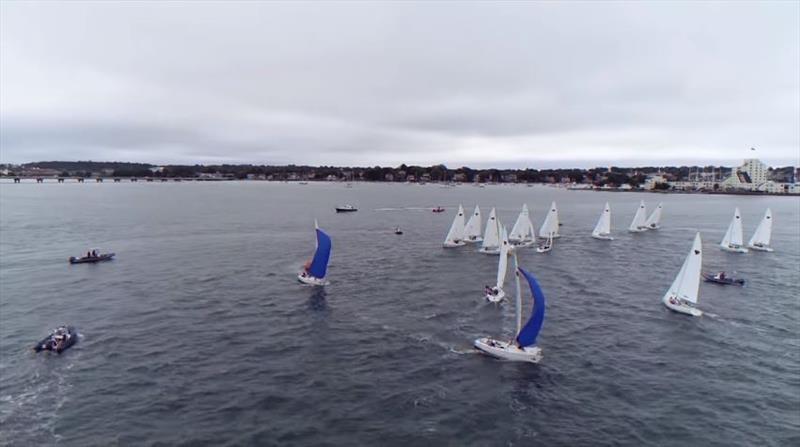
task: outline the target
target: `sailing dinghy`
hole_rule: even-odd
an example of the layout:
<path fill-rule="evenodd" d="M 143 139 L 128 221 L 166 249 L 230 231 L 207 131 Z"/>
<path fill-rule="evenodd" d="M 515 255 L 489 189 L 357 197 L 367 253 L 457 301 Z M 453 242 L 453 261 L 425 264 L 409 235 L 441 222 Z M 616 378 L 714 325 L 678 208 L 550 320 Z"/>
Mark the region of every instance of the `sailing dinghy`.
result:
<path fill-rule="evenodd" d="M 465 221 L 464 220 L 464 212 L 463 207 L 459 205 L 458 211 L 452 223 L 449 231 L 443 244 L 445 248 L 457 247 L 466 245 L 464 238 Z"/>
<path fill-rule="evenodd" d="M 478 250 L 480 253 L 496 255 L 500 253 L 500 228 L 499 223 L 496 217 L 496 210 L 492 208 L 486 225 L 481 248 Z"/>
<path fill-rule="evenodd" d="M 699 231 L 694 240 L 692 248 L 685 260 L 677 276 L 671 286 L 662 299 L 665 306 L 671 310 L 693 316 L 700 316 L 704 313 L 693 306 L 697 304 L 702 265 L 702 244 Z"/>
<path fill-rule="evenodd" d="M 317 221 L 315 219 L 315 228 L 317 240 L 315 253 L 311 261 L 307 262 L 304 266 L 303 270 L 299 273 L 297 277 L 300 282 L 308 285 L 321 286 L 328 284 L 328 282 L 325 278 L 329 261 L 332 245 L 330 237 L 323 231 L 319 229 Z"/>
<path fill-rule="evenodd" d="M 536 247 L 536 252 L 539 253 L 544 253 L 548 252 L 552 250 L 554 240 L 553 239 L 553 234 L 551 233 L 545 241 Z"/>
<path fill-rule="evenodd" d="M 466 225 L 465 230 L 465 242 L 470 243 L 477 243 L 482 241 L 483 239 L 481 235 L 481 215 L 480 210 L 477 204 L 472 215 Z"/>
<path fill-rule="evenodd" d="M 503 300 L 505 296 L 505 293 L 503 289 L 507 268 L 509 251 L 511 247 L 508 239 L 508 235 L 506 229 L 502 227 L 501 236 L 501 243 L 499 257 L 496 285 L 493 287 L 485 287 L 485 296 L 487 300 L 493 303 L 497 303 Z"/>
<path fill-rule="evenodd" d="M 523 207 L 508 237 L 510 243 L 512 243 L 515 247 L 513 248 L 520 248 L 532 245 L 535 241 L 535 231 L 531 222 L 528 208 L 526 204 L 523 204 Z"/>
<path fill-rule="evenodd" d="M 557 207 L 555 201 L 553 201 L 543 224 L 539 232 L 539 238 L 547 238 L 549 237 L 556 238 L 560 237 L 559 230 L 559 220 Z"/>
<path fill-rule="evenodd" d="M 748 249 L 743 246 L 743 232 L 741 218 L 739 208 L 735 207 L 735 212 L 723 239 L 720 244 L 721 250 L 738 253 L 747 253 Z"/>
<path fill-rule="evenodd" d="M 640 203 L 633 220 L 629 228 L 629 231 L 634 233 L 647 231 L 648 227 L 646 225 L 646 208 L 643 199 Z"/>
<path fill-rule="evenodd" d="M 772 252 L 773 250 L 770 246 L 771 233 L 772 229 L 772 214 L 770 209 L 768 208 L 764 216 L 755 231 L 748 244 L 751 249 L 759 251 Z"/>
<path fill-rule="evenodd" d="M 607 201 L 601 215 L 592 233 L 592 237 L 597 239 L 610 241 L 614 239 L 611 235 L 611 213 L 610 206 Z"/>
<path fill-rule="evenodd" d="M 475 340 L 473 347 L 489 355 L 506 360 L 538 363 L 542 358 L 542 350 L 536 344 L 536 339 L 543 325 L 545 309 L 545 297 L 537 281 L 530 273 L 519 267 L 516 254 L 513 254 L 514 260 L 516 292 L 516 326 L 515 339 L 511 341 L 502 341 L 486 337 Z M 519 275 L 524 276 L 528 283 L 533 297 L 533 307 L 531 315 L 527 323 L 522 327 L 522 304 L 520 280 Z"/>
<path fill-rule="evenodd" d="M 661 228 L 660 223 L 663 205 L 663 203 L 659 203 L 656 208 L 648 218 L 645 223 L 645 226 L 650 230 L 657 230 Z"/>

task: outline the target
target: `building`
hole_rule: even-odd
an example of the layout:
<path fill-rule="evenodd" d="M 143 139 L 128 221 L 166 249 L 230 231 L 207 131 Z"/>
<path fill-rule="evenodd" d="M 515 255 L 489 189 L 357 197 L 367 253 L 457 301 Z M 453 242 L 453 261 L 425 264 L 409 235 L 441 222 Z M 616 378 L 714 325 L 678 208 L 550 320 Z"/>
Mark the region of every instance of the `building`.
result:
<path fill-rule="evenodd" d="M 769 168 L 758 159 L 746 159 L 740 167 L 733 169 L 731 175 L 723 181 L 720 185 L 723 189 L 735 189 L 753 191 L 765 191 L 773 187 L 767 185 L 768 182 Z"/>

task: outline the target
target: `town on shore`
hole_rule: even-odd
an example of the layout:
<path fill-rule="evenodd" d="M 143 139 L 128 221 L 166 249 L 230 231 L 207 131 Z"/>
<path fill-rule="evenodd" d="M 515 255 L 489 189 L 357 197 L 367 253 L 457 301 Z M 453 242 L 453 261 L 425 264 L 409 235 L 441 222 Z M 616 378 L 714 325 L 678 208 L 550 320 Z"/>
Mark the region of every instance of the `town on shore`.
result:
<path fill-rule="evenodd" d="M 592 189 L 629 191 L 638 190 L 670 192 L 690 192 L 764 194 L 800 194 L 800 167 L 769 167 L 757 159 L 746 159 L 741 166 L 732 168 L 719 166 L 643 167 L 600 167 L 584 169 L 474 169 L 467 167 L 453 168 L 437 165 L 427 167 L 403 164 L 397 167 L 363 167 L 301 166 L 293 165 L 277 166 L 244 164 L 240 165 L 168 165 L 160 166 L 143 163 L 80 161 L 58 161 L 36 162 L 18 165 L 0 164 L 0 177 L 13 178 L 15 182 L 32 178 L 42 183 L 45 179 L 76 179 L 81 182 L 87 179 L 120 181 L 124 178 L 132 181 L 203 180 L 210 181 L 233 180 L 290 181 L 306 182 L 311 181 L 438 183 L 457 184 L 465 183 L 488 184 L 502 183 L 552 184 L 575 189 Z"/>

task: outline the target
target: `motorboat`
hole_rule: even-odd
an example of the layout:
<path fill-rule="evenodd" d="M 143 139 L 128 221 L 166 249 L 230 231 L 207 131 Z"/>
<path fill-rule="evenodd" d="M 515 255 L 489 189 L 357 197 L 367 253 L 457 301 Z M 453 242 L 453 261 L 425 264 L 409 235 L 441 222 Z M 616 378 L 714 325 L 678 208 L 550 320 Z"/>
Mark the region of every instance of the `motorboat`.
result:
<path fill-rule="evenodd" d="M 337 213 L 354 212 L 358 211 L 358 209 L 352 205 L 346 204 L 348 205 L 341 206 L 337 206 L 335 209 Z"/>
<path fill-rule="evenodd" d="M 87 253 L 87 255 L 82 257 L 69 257 L 69 264 L 94 263 L 107 261 L 112 260 L 116 253 L 110 253 L 96 254 L 96 251 L 94 252 Z"/>
<path fill-rule="evenodd" d="M 445 211 L 446 210 L 442 207 L 440 206 L 433 209 L 432 208 L 432 212 L 437 213 L 441 213 Z"/>
<path fill-rule="evenodd" d="M 78 334 L 75 328 L 71 326 L 60 326 L 52 331 L 49 335 L 37 343 L 33 348 L 34 352 L 49 351 L 59 354 L 72 346 L 77 342 Z"/>
<path fill-rule="evenodd" d="M 702 274 L 704 281 L 723 285 L 731 285 L 744 286 L 746 282 L 745 279 L 728 277 L 724 272 L 719 272 L 715 274 Z"/>

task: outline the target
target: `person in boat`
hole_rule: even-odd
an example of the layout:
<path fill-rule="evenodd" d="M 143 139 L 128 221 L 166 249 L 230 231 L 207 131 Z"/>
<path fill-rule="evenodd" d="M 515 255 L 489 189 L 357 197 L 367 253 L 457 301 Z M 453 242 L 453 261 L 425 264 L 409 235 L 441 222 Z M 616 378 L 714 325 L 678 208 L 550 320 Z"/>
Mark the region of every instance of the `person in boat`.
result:
<path fill-rule="evenodd" d="M 669 301 L 674 305 L 680 305 L 680 301 L 673 296 L 674 297 L 670 297 Z"/>
<path fill-rule="evenodd" d="M 496 295 L 496 294 L 495 290 L 491 287 L 487 285 L 485 287 L 485 294 L 488 295 Z"/>
<path fill-rule="evenodd" d="M 92 257 L 97 258 L 98 256 L 97 250 L 92 250 Z"/>

